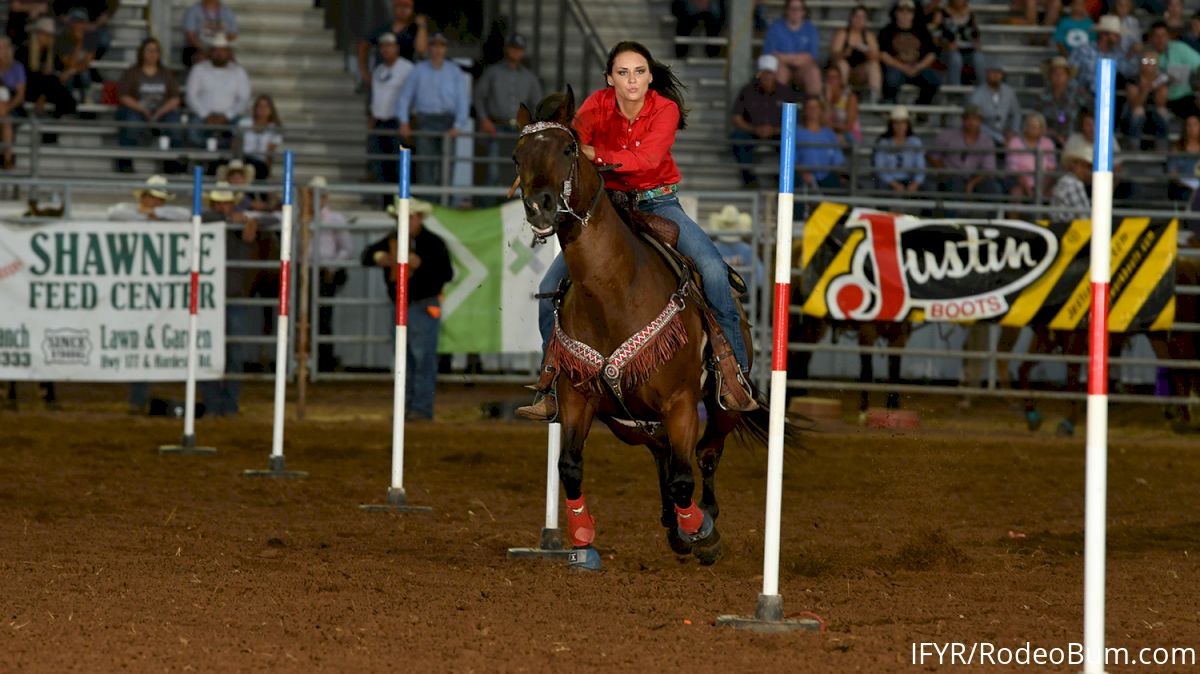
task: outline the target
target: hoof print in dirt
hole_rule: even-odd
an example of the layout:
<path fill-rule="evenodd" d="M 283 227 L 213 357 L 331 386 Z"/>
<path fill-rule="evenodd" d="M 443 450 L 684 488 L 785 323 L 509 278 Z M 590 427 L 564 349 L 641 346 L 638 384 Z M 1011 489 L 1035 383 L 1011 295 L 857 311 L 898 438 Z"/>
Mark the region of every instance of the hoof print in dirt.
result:
<path fill-rule="evenodd" d="M 568 556 L 568 566 L 570 570 L 596 572 L 601 571 L 601 560 L 598 552 L 595 548 L 588 546 L 571 550 Z"/>
<path fill-rule="evenodd" d="M 1057 426 L 1056 433 L 1058 436 L 1067 437 L 1073 436 L 1075 428 L 1074 424 L 1068 420 L 1063 419 Z"/>

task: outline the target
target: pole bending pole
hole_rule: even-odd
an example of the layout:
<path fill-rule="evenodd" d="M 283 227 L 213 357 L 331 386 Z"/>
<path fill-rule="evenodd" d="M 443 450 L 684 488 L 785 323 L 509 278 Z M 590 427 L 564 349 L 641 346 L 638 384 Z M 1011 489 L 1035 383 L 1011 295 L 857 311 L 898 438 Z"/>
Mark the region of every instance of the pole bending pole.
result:
<path fill-rule="evenodd" d="M 758 598 L 754 617 L 718 616 L 717 624 L 761 631 L 787 631 L 799 629 L 819 629 L 819 622 L 812 620 L 785 620 L 782 598 L 778 591 L 781 505 L 782 498 L 783 458 L 786 417 L 786 372 L 790 291 L 792 261 L 791 257 L 794 202 L 796 104 L 786 103 L 783 110 L 780 161 L 779 192 L 777 198 L 777 219 L 772 370 L 770 381 L 770 394 L 764 556 L 763 590 Z"/>
<path fill-rule="evenodd" d="M 195 436 L 196 375 L 197 363 L 197 333 L 199 294 L 199 277 L 201 242 L 200 228 L 201 224 L 202 188 L 203 175 L 201 167 L 197 166 L 194 171 L 193 182 L 193 203 L 190 239 L 190 288 L 188 332 L 187 370 L 185 391 L 184 430 L 180 445 L 159 446 L 160 454 L 198 455 L 211 455 L 216 453 L 215 447 L 197 447 Z"/>
<path fill-rule="evenodd" d="M 278 305 L 272 445 L 268 470 L 246 470 L 243 474 L 247 477 L 295 478 L 308 476 L 305 472 L 287 470 L 283 449 L 286 402 L 286 384 L 289 359 L 289 338 L 291 278 L 291 261 L 293 218 L 293 166 L 294 156 L 292 150 L 284 152 L 284 183 L 282 213 L 280 267 L 280 281 Z"/>
<path fill-rule="evenodd" d="M 1108 325 L 1113 183 L 1112 161 L 1116 62 L 1112 59 L 1101 59 L 1096 62 L 1095 97 L 1096 118 L 1093 157 L 1090 258 L 1091 303 L 1089 329 L 1089 356 L 1087 414 L 1085 508 L 1084 630 L 1084 673 L 1101 674 L 1104 670 L 1105 634 L 1105 587 L 1108 401 Z"/>
<path fill-rule="evenodd" d="M 412 512 L 431 512 L 431 507 L 409 505 L 403 485 L 405 391 L 407 372 L 407 327 L 409 240 L 410 189 L 411 149 L 401 147 L 399 157 L 398 197 L 396 201 L 397 237 L 395 269 L 396 281 L 396 312 L 394 358 L 393 440 L 391 483 L 387 490 L 387 504 L 367 504 L 359 507 L 369 511 Z"/>

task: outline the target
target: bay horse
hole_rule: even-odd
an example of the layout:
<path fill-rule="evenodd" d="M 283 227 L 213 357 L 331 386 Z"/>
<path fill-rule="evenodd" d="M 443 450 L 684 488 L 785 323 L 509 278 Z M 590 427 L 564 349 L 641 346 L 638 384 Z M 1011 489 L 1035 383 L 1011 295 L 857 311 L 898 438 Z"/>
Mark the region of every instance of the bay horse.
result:
<path fill-rule="evenodd" d="M 594 547 L 595 522 L 585 503 L 583 489 L 583 449 L 594 419 L 602 420 L 623 443 L 648 446 L 656 463 L 661 497 L 661 522 L 672 550 L 679 555 L 694 554 L 703 565 L 715 563 L 721 555 L 720 535 L 715 525 L 719 512 L 714 479 L 727 436 L 736 429 L 763 440 L 769 419 L 765 404 L 747 414 L 725 410 L 717 401 L 716 377 L 705 371 L 710 349 L 704 326 L 705 304 L 699 286 L 686 273 L 682 280 L 659 250 L 632 229 L 606 193 L 601 172 L 581 154 L 579 138 L 571 126 L 576 106 L 572 89 L 549 95 L 538 105 L 536 120 L 522 104 L 518 119 L 522 134 L 513 152 L 528 225 L 539 240 L 557 235 L 572 284 L 559 302 L 547 360 L 558 365 L 557 400 L 564 436 L 558 469 L 566 500 L 568 532 L 574 546 L 569 561 L 575 569 L 600 570 L 600 558 Z M 703 484 L 699 506 L 694 500 L 693 455 L 698 464 Z M 742 329 L 747 345 L 751 338 L 743 313 Z M 699 404 L 706 406 L 707 423 L 700 423 Z"/>

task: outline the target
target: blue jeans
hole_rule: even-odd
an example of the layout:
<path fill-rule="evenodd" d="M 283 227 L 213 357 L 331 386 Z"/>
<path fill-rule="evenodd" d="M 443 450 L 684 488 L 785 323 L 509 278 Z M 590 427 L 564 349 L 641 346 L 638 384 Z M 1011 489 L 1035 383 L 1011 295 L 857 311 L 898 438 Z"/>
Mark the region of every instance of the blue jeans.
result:
<path fill-rule="evenodd" d="M 147 126 L 123 126 L 119 128 L 118 133 L 119 144 L 123 147 L 146 145 L 148 132 L 155 127 L 154 123 L 149 123 L 147 117 L 129 107 L 121 106 L 116 112 L 116 121 L 129 123 L 140 122 Z M 178 128 L 159 129 L 160 135 L 165 135 L 170 138 L 172 147 L 177 148 L 182 147 L 182 131 Z M 180 113 L 177 109 L 160 116 L 159 121 L 165 124 L 178 124 L 180 120 Z"/>
<path fill-rule="evenodd" d="M 208 413 L 217 416 L 233 415 L 238 413 L 240 400 L 240 381 L 231 379 L 214 380 L 198 382 L 198 388 Z M 226 305 L 226 336 L 243 336 L 260 335 L 262 331 L 257 329 L 255 313 L 261 311 L 260 307 Z M 256 354 L 257 344 L 235 343 L 226 341 L 226 373 L 242 373 L 246 362 Z"/>
<path fill-rule="evenodd" d="M 1122 124 L 1125 128 L 1128 136 L 1140 147 L 1143 142 L 1143 134 L 1148 132 L 1155 137 L 1155 142 L 1164 144 L 1168 138 L 1170 129 L 1169 125 L 1157 107 L 1145 106 L 1143 114 L 1135 115 L 1130 105 L 1125 107 L 1122 117 Z"/>
<path fill-rule="evenodd" d="M 371 174 L 381 183 L 395 187 L 398 179 L 398 165 L 397 161 L 399 141 L 396 131 L 399 127 L 399 121 L 395 118 L 387 120 L 375 119 L 373 128 L 369 130 L 368 141 L 368 152 L 372 154 L 384 155 L 384 157 L 369 159 Z M 391 194 L 385 200 L 391 203 Z"/>
<path fill-rule="evenodd" d="M 407 354 L 406 401 L 406 411 L 420 418 L 433 419 L 433 414 L 437 368 L 437 346 L 440 328 L 440 318 L 436 318 L 428 312 L 431 307 L 440 308 L 440 299 L 435 296 L 415 302 L 411 302 L 407 310 L 408 331 Z"/>
<path fill-rule="evenodd" d="M 899 88 L 906 83 L 916 86 L 920 90 L 916 102 L 919 106 L 931 104 L 940 85 L 939 79 L 933 68 L 927 68 L 910 77 L 901 71 L 890 66 L 884 66 L 883 103 L 895 103 Z"/>
<path fill-rule="evenodd" d="M 984 77 L 985 69 L 985 58 L 982 52 L 974 49 L 945 51 L 941 53 L 942 61 L 946 66 L 946 85 L 962 85 L 962 73 L 966 60 L 970 59 L 977 81 L 982 82 Z"/>
<path fill-rule="evenodd" d="M 187 130 L 187 138 L 190 145 L 199 148 L 205 148 L 207 137 L 214 136 L 218 139 L 218 148 L 227 150 L 231 147 L 232 139 L 232 131 L 237 125 L 240 118 L 230 118 L 226 126 L 221 124 L 221 128 L 200 128 L 206 125 L 203 117 L 191 117 L 190 126 Z"/>
<path fill-rule="evenodd" d="M 453 127 L 454 115 L 448 114 L 422 115 L 418 114 L 413 116 L 415 131 L 432 132 L 437 135 L 414 135 L 414 158 L 412 164 L 412 183 L 424 186 L 442 184 L 442 161 L 443 147 L 447 140 L 446 133 Z"/>
<path fill-rule="evenodd" d="M 729 282 L 726 264 L 710 238 L 682 209 L 675 195 L 666 195 L 638 203 L 639 210 L 666 218 L 679 226 L 680 231 L 677 250 L 692 259 L 701 275 L 704 293 L 742 369 L 748 369 L 747 349 L 741 333 L 740 318 Z M 553 293 L 568 275 L 567 266 L 560 253 L 552 263 L 539 285 L 539 293 Z M 542 338 L 543 358 L 554 325 L 554 307 L 551 299 L 541 299 L 539 303 L 539 328 Z"/>
<path fill-rule="evenodd" d="M 752 132 L 739 129 L 735 129 L 730 133 L 731 148 L 741 174 L 743 185 L 747 186 L 757 181 L 757 177 L 754 171 L 754 156 L 755 142 L 759 140 Z"/>

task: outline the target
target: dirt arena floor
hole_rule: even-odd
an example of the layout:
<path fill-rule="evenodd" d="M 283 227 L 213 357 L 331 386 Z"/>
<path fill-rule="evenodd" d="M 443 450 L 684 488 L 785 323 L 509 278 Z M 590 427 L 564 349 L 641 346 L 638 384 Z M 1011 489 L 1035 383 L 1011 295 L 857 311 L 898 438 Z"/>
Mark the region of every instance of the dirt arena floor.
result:
<path fill-rule="evenodd" d="M 412 501 L 434 507 L 433 514 L 368 514 L 356 507 L 385 497 L 390 461 L 390 384 L 324 385 L 311 390 L 306 419 L 288 424 L 288 467 L 310 472 L 308 480 L 245 480 L 242 469 L 265 467 L 270 443 L 270 390 L 250 385 L 241 418 L 199 421 L 199 439 L 220 449 L 213 458 L 159 457 L 156 446 L 179 440 L 180 421 L 127 415 L 121 386 L 61 386 L 62 410 L 46 411 L 26 383 L 22 409 L 0 412 L 0 672 L 294 671 L 299 672 L 524 672 L 569 671 L 765 672 L 1080 671 L 1078 666 L 959 666 L 913 663 L 914 642 L 986 642 L 1001 647 L 1063 648 L 1081 639 L 1084 440 L 1054 437 L 1054 416 L 1034 435 L 1004 401 L 988 401 L 962 413 L 945 397 L 905 401 L 924 414 L 922 430 L 900 433 L 829 424 L 786 458 L 781 588 L 787 612 L 817 614 L 827 626 L 823 633 L 749 634 L 712 626 L 718 613 L 751 613 L 761 585 L 765 447 L 728 449 L 718 477 L 725 558 L 711 568 L 671 555 L 658 522 L 657 488 L 650 456 L 597 428 L 587 449 L 586 486 L 605 566 L 604 574 L 574 574 L 558 563 L 506 560 L 506 547 L 536 544 L 543 514 L 545 427 L 481 419 L 481 404 L 521 395 L 516 387 L 446 388 L 439 395 L 438 422 L 410 425 L 406 482 Z M 1200 448 L 1197 436 L 1173 436 L 1154 407 L 1115 408 L 1110 461 L 1108 627 L 1110 646 L 1200 648 Z M 1197 665 L 1109 666 L 1108 672 L 1196 672 Z"/>

